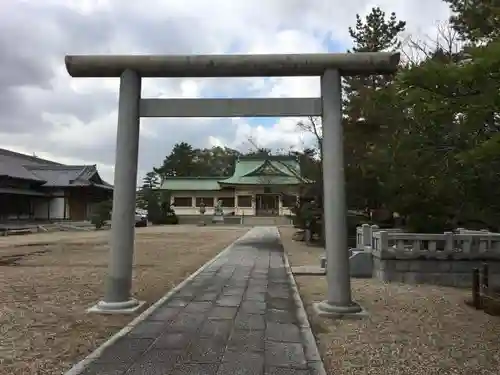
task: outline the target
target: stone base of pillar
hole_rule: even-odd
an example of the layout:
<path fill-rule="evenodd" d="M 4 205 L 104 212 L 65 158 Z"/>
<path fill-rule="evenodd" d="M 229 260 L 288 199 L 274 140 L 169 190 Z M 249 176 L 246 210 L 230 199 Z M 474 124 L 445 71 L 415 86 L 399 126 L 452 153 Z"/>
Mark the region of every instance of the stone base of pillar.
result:
<path fill-rule="evenodd" d="M 322 317 L 337 319 L 362 319 L 368 316 L 367 311 L 363 309 L 360 305 L 354 302 L 348 306 L 341 306 L 333 305 L 327 301 L 323 301 L 312 305 L 316 314 Z"/>
<path fill-rule="evenodd" d="M 109 302 L 101 301 L 87 310 L 88 313 L 105 314 L 131 314 L 135 313 L 141 309 L 144 305 L 146 301 L 139 301 L 133 298 L 128 301 L 122 302 Z"/>

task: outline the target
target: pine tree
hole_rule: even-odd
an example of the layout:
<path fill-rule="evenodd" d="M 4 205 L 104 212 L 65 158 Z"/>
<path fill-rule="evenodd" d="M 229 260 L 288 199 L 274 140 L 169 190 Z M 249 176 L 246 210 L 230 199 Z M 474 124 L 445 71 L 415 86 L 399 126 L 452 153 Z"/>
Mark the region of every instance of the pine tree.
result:
<path fill-rule="evenodd" d="M 345 141 L 345 156 L 348 205 L 352 207 L 361 208 L 366 206 L 375 207 L 379 204 L 379 189 L 376 173 L 372 165 L 373 155 L 376 151 L 376 147 L 385 136 L 387 125 L 384 114 L 389 109 L 386 104 L 374 99 L 376 91 L 389 87 L 394 77 L 379 75 L 374 75 L 366 77 L 345 77 L 343 86 L 344 98 L 343 104 Z M 376 7 L 363 19 L 357 14 L 355 28 L 349 28 L 349 33 L 353 40 L 354 46 L 350 52 L 394 52 L 402 46 L 398 37 L 405 29 L 406 23 L 397 19 L 396 14 L 392 12 L 388 19 L 385 14 L 380 8 Z"/>
<path fill-rule="evenodd" d="M 471 41 L 473 43 L 492 40 L 496 38 L 500 37 L 500 0 L 443 0 L 449 4 L 454 15 L 449 19 L 453 27 L 459 34 L 463 40 Z"/>

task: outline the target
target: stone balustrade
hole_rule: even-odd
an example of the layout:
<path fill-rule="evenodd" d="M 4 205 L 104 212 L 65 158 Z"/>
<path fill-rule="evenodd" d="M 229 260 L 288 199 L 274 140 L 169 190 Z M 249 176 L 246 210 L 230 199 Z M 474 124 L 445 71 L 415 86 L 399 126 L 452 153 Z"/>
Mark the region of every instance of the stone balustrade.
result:
<path fill-rule="evenodd" d="M 476 232 L 460 233 L 446 232 L 442 234 L 430 234 L 377 231 L 372 234 L 372 245 L 371 250 L 373 254 L 382 258 L 391 258 L 395 256 L 407 258 L 420 258 L 424 257 L 428 258 L 451 259 L 496 259 L 500 260 L 500 233 Z"/>
<path fill-rule="evenodd" d="M 474 231 L 461 228 L 453 232 L 447 232 L 440 234 L 406 233 L 399 229 L 381 229 L 365 224 L 357 229 L 357 249 L 371 252 L 373 263 L 373 276 L 385 281 L 396 281 L 408 283 L 426 283 L 451 286 L 468 287 L 472 282 L 472 269 L 479 267 L 485 262 L 489 264 L 490 278 L 494 282 L 500 283 L 500 233 L 494 233 L 486 230 Z"/>
<path fill-rule="evenodd" d="M 356 249 L 361 250 L 368 250 L 372 248 L 374 244 L 373 243 L 373 233 L 381 231 L 385 231 L 393 233 L 396 232 L 398 233 L 403 231 L 399 228 L 392 228 L 382 229 L 375 225 L 364 224 L 356 228 Z"/>

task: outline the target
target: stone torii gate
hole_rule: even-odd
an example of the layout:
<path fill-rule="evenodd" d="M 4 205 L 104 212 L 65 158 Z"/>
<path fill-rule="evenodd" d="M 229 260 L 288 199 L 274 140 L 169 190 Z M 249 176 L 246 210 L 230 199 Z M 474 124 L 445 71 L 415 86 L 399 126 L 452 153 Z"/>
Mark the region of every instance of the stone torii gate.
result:
<path fill-rule="evenodd" d="M 66 69 L 72 77 L 120 77 L 118 120 L 110 254 L 104 299 L 88 310 L 103 313 L 131 313 L 140 308 L 142 303 L 131 297 L 131 287 L 134 245 L 134 224 L 140 117 L 249 117 L 322 116 L 323 132 L 323 168 L 325 239 L 326 244 L 328 292 L 326 300 L 316 305 L 317 312 L 324 315 L 341 316 L 361 313 L 361 307 L 352 300 L 349 270 L 349 260 L 347 242 L 346 208 L 341 101 L 341 76 L 388 74 L 396 72 L 400 57 L 397 53 L 368 53 L 241 55 L 147 55 L 119 56 L 79 55 L 65 56 Z M 141 99 L 141 77 L 265 77 L 270 76 L 321 76 L 321 98 L 198 99 Z"/>

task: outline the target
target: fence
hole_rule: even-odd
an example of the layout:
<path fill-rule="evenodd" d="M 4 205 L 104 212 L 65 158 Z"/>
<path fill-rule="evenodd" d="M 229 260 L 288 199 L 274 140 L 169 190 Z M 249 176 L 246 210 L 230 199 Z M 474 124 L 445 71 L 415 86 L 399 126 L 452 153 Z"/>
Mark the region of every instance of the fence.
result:
<path fill-rule="evenodd" d="M 372 251 L 378 254 L 399 252 L 410 253 L 417 255 L 425 255 L 435 253 L 435 255 L 460 256 L 470 257 L 487 255 L 500 258 L 500 234 L 496 233 L 485 232 L 475 233 L 477 232 L 460 233 L 448 232 L 441 234 L 431 234 L 411 233 L 380 231 L 372 233 Z"/>
<path fill-rule="evenodd" d="M 486 230 L 474 231 L 461 228 L 453 232 L 447 232 L 439 234 L 413 233 L 406 233 L 397 228 L 383 229 L 365 224 L 356 229 L 356 249 L 371 253 L 373 261 L 373 276 L 385 281 L 396 281 L 408 283 L 426 283 L 442 285 L 469 287 L 472 285 L 472 269 L 480 267 L 483 262 L 487 262 L 490 267 L 492 279 L 500 283 L 500 233 L 493 233 Z"/>

